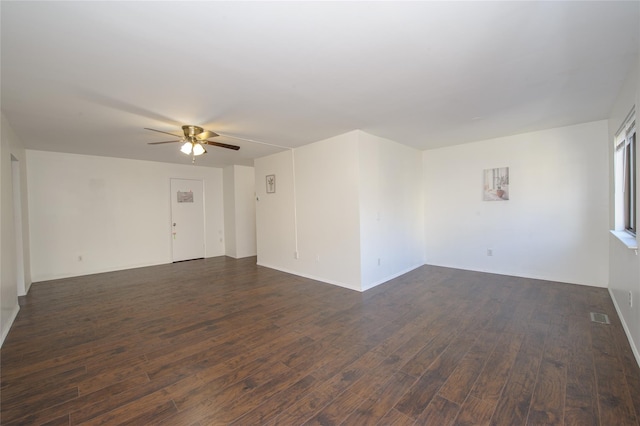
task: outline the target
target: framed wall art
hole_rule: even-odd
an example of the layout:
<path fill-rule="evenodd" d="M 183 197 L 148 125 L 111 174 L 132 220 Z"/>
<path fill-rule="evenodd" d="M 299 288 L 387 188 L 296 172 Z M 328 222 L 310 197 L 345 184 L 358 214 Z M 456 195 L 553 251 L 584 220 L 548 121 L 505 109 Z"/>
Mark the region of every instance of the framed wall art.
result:
<path fill-rule="evenodd" d="M 502 168 L 485 169 L 483 173 L 484 177 L 483 197 L 483 201 L 504 201 L 509 200 L 509 167 L 500 167 Z"/>
<path fill-rule="evenodd" d="M 275 193 L 276 191 L 276 176 L 274 175 L 267 175 L 266 178 L 266 192 L 269 193 Z"/>

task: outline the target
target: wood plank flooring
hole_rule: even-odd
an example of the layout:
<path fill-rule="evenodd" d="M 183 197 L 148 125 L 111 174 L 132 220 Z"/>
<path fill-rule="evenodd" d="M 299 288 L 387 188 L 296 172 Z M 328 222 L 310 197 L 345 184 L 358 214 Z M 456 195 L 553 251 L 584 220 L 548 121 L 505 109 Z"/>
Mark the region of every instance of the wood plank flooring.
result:
<path fill-rule="evenodd" d="M 0 418 L 3 425 L 145 425 L 480 425 L 640 425 L 640 372 L 606 289 L 602 289 L 425 266 L 363 294 L 257 266 L 253 257 L 239 260 L 222 257 L 33 284 L 1 351 Z M 611 325 L 590 322 L 589 312 L 608 313 Z"/>

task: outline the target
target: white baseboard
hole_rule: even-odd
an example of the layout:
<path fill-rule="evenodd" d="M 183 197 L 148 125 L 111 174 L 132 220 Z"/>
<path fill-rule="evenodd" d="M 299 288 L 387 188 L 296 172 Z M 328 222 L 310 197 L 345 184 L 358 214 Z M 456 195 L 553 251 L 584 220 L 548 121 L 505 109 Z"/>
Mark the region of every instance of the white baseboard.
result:
<path fill-rule="evenodd" d="M 257 265 L 265 267 L 287 273 L 298 276 L 310 279 L 337 286 L 356 291 L 362 291 L 353 287 L 341 282 L 330 280 L 324 278 L 302 273 L 295 271 L 288 270 L 283 268 L 271 266 L 271 265 L 260 262 L 257 262 Z"/>
<path fill-rule="evenodd" d="M 627 324 L 618 304 L 616 299 L 611 289 L 609 287 L 609 293 L 612 300 L 618 316 L 621 322 L 626 335 L 628 340 L 637 363 L 640 368 L 640 351 L 635 343 L 631 334 L 628 328 Z"/>
<path fill-rule="evenodd" d="M 439 263 L 430 261 L 424 265 L 428 266 L 432 266 L 476 272 L 506 276 L 508 276 L 560 283 L 569 284 L 581 285 L 589 287 L 603 288 L 607 288 L 608 284 L 606 283 L 598 283 L 580 282 L 567 277 L 561 277 L 527 272 L 525 273 L 521 273 L 514 271 L 503 271 L 466 265 L 461 265 L 445 263 Z"/>
<path fill-rule="evenodd" d="M 425 264 L 421 263 L 410 267 L 404 270 L 386 277 L 381 280 L 372 283 L 372 284 L 365 286 L 363 286 L 363 291 L 365 291 L 375 287 L 400 276 L 410 272 L 424 265 Z"/>
<path fill-rule="evenodd" d="M 334 285 L 356 291 L 363 292 L 384 283 L 407 273 L 424 265 L 422 264 L 418 264 L 402 271 L 375 282 L 365 287 L 364 286 L 360 289 L 338 281 L 328 280 L 324 278 L 289 270 L 258 262 L 257 264 L 264 267 L 299 276 Z"/>
<path fill-rule="evenodd" d="M 19 305 L 20 304 L 16 303 L 7 322 L 2 324 L 2 332 L 0 338 L 0 347 L 1 347 L 10 330 L 11 327 L 20 309 Z"/>

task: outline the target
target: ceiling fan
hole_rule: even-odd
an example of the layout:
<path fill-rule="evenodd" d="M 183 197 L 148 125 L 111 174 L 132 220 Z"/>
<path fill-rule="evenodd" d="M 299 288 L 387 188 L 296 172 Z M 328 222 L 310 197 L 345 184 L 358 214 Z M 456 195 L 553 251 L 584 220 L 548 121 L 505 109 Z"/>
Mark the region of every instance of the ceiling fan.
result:
<path fill-rule="evenodd" d="M 235 150 L 240 150 L 239 146 L 207 140 L 221 135 L 214 132 L 205 130 L 201 127 L 192 125 L 184 125 L 182 128 L 184 136 L 175 135 L 175 134 L 154 129 L 148 128 L 144 128 L 147 130 L 170 135 L 178 138 L 177 140 L 154 142 L 147 143 L 151 145 L 170 143 L 181 142 L 184 144 L 180 147 L 180 151 L 187 155 L 192 155 L 192 162 L 195 162 L 195 157 L 203 154 L 207 152 L 204 145 L 208 145 Z"/>

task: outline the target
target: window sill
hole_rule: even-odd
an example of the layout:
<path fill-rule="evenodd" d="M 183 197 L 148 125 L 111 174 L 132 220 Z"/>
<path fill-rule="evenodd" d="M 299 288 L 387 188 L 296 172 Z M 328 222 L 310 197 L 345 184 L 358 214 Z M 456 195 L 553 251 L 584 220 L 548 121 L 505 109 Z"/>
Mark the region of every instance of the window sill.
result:
<path fill-rule="evenodd" d="M 636 237 L 625 231 L 621 231 L 611 230 L 611 234 L 618 238 L 628 249 L 632 249 L 636 250 L 638 249 L 638 245 Z"/>

